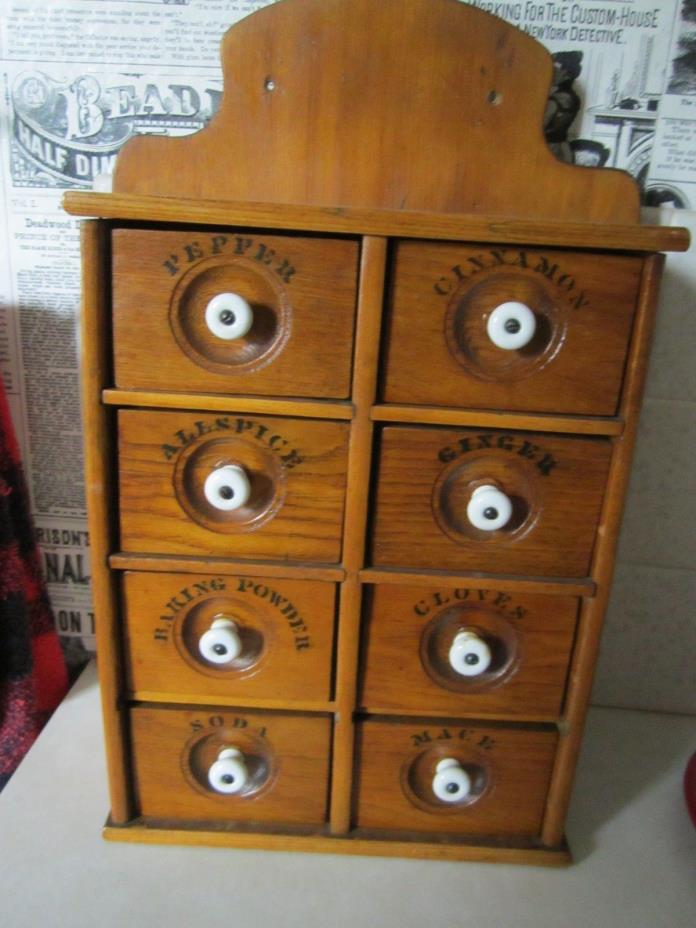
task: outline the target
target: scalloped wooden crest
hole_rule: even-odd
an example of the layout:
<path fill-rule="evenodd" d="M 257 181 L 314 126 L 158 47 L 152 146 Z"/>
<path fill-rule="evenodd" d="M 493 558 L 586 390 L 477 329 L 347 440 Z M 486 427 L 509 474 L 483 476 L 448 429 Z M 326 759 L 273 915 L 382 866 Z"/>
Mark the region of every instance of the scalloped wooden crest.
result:
<path fill-rule="evenodd" d="M 625 171 L 570 166 L 557 160 L 546 145 L 541 127 L 552 75 L 551 56 L 538 42 L 498 18 L 456 0 L 281 0 L 240 21 L 226 33 L 221 47 L 225 89 L 220 110 L 206 128 L 192 136 L 177 139 L 140 137 L 130 140 L 117 159 L 113 192 L 198 199 L 413 210 L 555 220 L 630 223 L 639 221 L 638 187 Z"/>

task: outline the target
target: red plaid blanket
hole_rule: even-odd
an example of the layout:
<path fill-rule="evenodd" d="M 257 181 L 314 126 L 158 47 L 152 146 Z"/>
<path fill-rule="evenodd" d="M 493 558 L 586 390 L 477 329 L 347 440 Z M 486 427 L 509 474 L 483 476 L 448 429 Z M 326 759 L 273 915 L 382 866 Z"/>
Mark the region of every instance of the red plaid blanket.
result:
<path fill-rule="evenodd" d="M 66 668 L 41 574 L 18 447 L 13 429 L 3 384 L 0 377 L 0 790 L 31 745 L 47 718 L 65 694 L 68 685 Z"/>

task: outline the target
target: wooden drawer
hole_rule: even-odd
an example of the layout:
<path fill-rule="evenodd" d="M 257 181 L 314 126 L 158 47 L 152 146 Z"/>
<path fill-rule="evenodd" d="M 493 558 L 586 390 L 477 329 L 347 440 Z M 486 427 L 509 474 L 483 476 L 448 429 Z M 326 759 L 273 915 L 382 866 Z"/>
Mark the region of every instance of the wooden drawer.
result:
<path fill-rule="evenodd" d="M 611 452 L 609 440 L 540 434 L 413 427 L 386 427 L 381 437 L 372 559 L 375 565 L 574 577 L 587 575 Z M 511 510 L 504 527 L 492 528 L 503 519 L 505 505 Z M 498 518 L 490 522 L 483 514 L 495 513 Z M 484 505 L 485 499 L 494 499 L 494 505 Z"/>
<path fill-rule="evenodd" d="M 333 584 L 318 581 L 275 579 L 229 575 L 207 575 L 128 572 L 123 577 L 124 616 L 129 694 L 137 699 L 165 699 L 227 704 L 256 698 L 292 701 L 329 700 L 330 695 L 336 590 Z"/>
<path fill-rule="evenodd" d="M 360 705 L 373 712 L 398 709 L 413 713 L 431 712 L 445 715 L 526 717 L 537 720 L 557 719 L 561 709 L 578 610 L 578 600 L 572 597 L 508 593 L 492 589 L 399 586 L 390 584 L 369 588 L 366 598 L 360 694 Z"/>
<path fill-rule="evenodd" d="M 268 235 L 251 232 L 188 229 L 179 231 L 116 230 L 113 234 L 113 300 L 115 379 L 118 387 L 228 393 L 276 394 L 340 398 L 349 396 L 359 246 L 355 240 Z M 231 293 L 243 298 L 251 309 L 246 335 L 237 303 L 208 306 L 217 295 Z M 220 314 L 231 307 L 235 320 L 229 315 L 221 319 Z"/>
<path fill-rule="evenodd" d="M 642 258 L 602 254 L 483 245 L 458 245 L 418 242 L 399 242 L 394 255 L 383 399 L 387 402 L 610 416 L 616 414 L 642 266 Z M 508 320 L 508 309 L 491 316 L 498 305 L 519 301 L 531 309 L 534 330 L 503 333 L 503 341 L 531 339 L 520 348 L 498 347 L 500 333 L 488 333 L 489 324 L 527 325 L 522 319 Z"/>
<path fill-rule="evenodd" d="M 328 717 L 222 709 L 178 709 L 139 707 L 131 711 L 136 799 L 141 815 L 150 817 L 196 820 L 320 823 L 326 819 L 330 725 Z M 211 769 L 225 749 L 240 752 L 228 769 Z M 238 793 L 220 793 L 210 783 L 211 776 L 219 787 L 237 787 Z"/>
<path fill-rule="evenodd" d="M 554 731 L 529 728 L 514 729 L 453 720 L 368 721 L 358 724 L 358 762 L 355 818 L 358 827 L 438 833 L 461 833 L 482 835 L 536 836 L 540 831 L 549 781 L 558 739 Z M 446 760 L 454 761 L 454 771 L 437 769 Z M 464 772 L 468 782 L 462 780 L 460 770 Z M 454 788 L 446 788 L 453 780 Z"/>
<path fill-rule="evenodd" d="M 337 562 L 340 558 L 346 472 L 348 424 L 324 421 L 183 412 L 119 411 L 119 430 L 121 543 L 123 550 L 321 562 Z M 234 499 L 239 502 L 247 495 L 247 502 L 235 509 L 220 509 Z"/>

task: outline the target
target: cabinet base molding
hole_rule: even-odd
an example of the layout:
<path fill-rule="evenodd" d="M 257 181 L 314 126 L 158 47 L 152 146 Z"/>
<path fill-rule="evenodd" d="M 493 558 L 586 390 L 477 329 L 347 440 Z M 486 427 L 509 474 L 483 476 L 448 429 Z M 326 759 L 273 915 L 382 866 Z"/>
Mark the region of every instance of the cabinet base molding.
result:
<path fill-rule="evenodd" d="M 311 830 L 302 828 L 258 831 L 241 830 L 238 824 L 234 829 L 187 827 L 181 823 L 175 825 L 139 819 L 130 824 L 116 826 L 108 820 L 103 830 L 105 840 L 132 843 L 226 847 L 251 850 L 263 850 L 369 856 L 499 863 L 559 867 L 572 864 L 572 857 L 565 838 L 558 847 L 549 848 L 527 842 L 503 845 L 478 839 L 471 841 L 441 836 L 430 841 L 420 835 L 409 838 L 403 835 L 393 836 L 357 828 L 346 836 L 331 835 L 323 829 Z"/>

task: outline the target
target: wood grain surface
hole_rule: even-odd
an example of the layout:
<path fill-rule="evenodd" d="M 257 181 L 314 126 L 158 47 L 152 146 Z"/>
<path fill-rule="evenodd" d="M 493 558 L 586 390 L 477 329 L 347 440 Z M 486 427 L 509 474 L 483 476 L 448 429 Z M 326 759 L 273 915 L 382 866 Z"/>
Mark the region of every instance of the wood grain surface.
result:
<path fill-rule="evenodd" d="M 611 452 L 609 440 L 524 433 L 388 427 L 382 431 L 377 481 L 372 556 L 374 566 L 496 572 L 570 577 L 587 575 Z M 490 533 L 470 529 L 465 512 L 474 487 L 492 482 L 513 499 L 514 514 L 510 526 Z"/>
<path fill-rule="evenodd" d="M 110 388 L 102 391 L 102 399 L 105 404 L 124 407 L 139 408 L 177 409 L 188 410 L 193 409 L 222 412 L 236 412 L 293 416 L 310 418 L 351 420 L 353 413 L 353 405 L 348 401 L 309 400 L 295 398 L 261 397 L 236 394 L 219 394 L 132 390 L 123 390 Z"/>
<path fill-rule="evenodd" d="M 422 239 L 563 247 L 616 251 L 634 251 L 648 253 L 656 251 L 680 252 L 689 249 L 690 235 L 688 228 L 638 224 L 638 220 L 628 223 L 596 222 L 552 219 L 519 219 L 497 216 L 425 211 L 312 206 L 238 200 L 222 203 L 214 199 L 192 199 L 143 195 L 85 192 L 74 190 L 63 194 L 62 207 L 70 215 L 100 217 L 111 220 L 126 220 L 215 226 L 232 224 L 253 228 L 382 236 Z"/>
<path fill-rule="evenodd" d="M 373 425 L 370 419 L 370 410 L 376 395 L 384 285 L 387 255 L 387 239 L 365 236 L 360 261 L 360 285 L 358 297 L 358 320 L 356 329 L 352 395 L 355 406 L 355 415 L 351 423 L 346 496 L 346 516 L 343 527 L 343 559 L 346 575 L 340 587 L 338 618 L 338 646 L 336 656 L 336 709 L 331 767 L 331 800 L 330 811 L 331 833 L 344 835 L 350 828 L 351 804 L 353 777 L 353 742 L 355 734 L 353 715 L 357 678 L 362 592 L 359 573 L 364 563 L 370 502 L 369 491 L 372 462 Z"/>
<path fill-rule="evenodd" d="M 459 588 L 378 585 L 366 591 L 359 705 L 367 711 L 401 710 L 405 713 L 433 713 L 472 716 L 555 720 L 561 711 L 579 604 L 573 597 L 514 594 L 499 590 L 468 588 L 464 580 Z M 480 677 L 459 677 L 448 664 L 448 651 L 458 630 L 475 631 L 489 646 L 493 655 L 491 668 Z"/>
<path fill-rule="evenodd" d="M 199 574 L 204 564 L 208 572 L 226 575 L 243 574 L 250 577 L 264 577 L 276 579 L 301 579 L 339 582 L 344 579 L 345 571 L 338 566 L 295 565 L 277 562 L 214 557 L 198 557 L 187 555 L 178 556 L 149 554 L 134 554 L 118 551 L 109 556 L 109 565 L 116 570 L 126 570 L 173 573 Z"/>
<path fill-rule="evenodd" d="M 152 694 L 181 700 L 194 696 L 198 702 L 234 704 L 237 699 L 247 705 L 256 698 L 275 699 L 281 694 L 286 703 L 330 700 L 336 585 L 314 581 L 213 574 L 154 574 L 127 571 L 122 580 L 124 634 L 126 646 L 128 691 L 133 699 L 152 698 Z M 238 660 L 222 665 L 209 663 L 200 653 L 199 642 L 217 616 L 234 620 L 243 647 Z"/>
<path fill-rule="evenodd" d="M 204 131 L 179 139 L 137 137 L 124 147 L 117 162 L 113 189 L 118 193 L 276 201 L 284 203 L 417 209 L 571 220 L 636 221 L 638 214 L 638 187 L 625 172 L 568 166 L 554 158 L 543 137 L 542 124 L 552 77 L 552 58 L 538 42 L 493 15 L 447 0 L 329 0 L 304 0 L 300 3 L 273 4 L 236 24 L 225 36 L 222 49 L 225 89 L 219 112 Z M 515 140 L 514 156 L 491 157 L 503 139 Z"/>
<path fill-rule="evenodd" d="M 465 721 L 420 719 L 400 722 L 368 720 L 358 724 L 356 759 L 358 765 L 355 820 L 358 827 L 411 830 L 420 832 L 489 835 L 537 835 L 540 830 L 545 798 L 557 743 L 557 733 L 544 730 L 506 728 Z M 452 757 L 471 773 L 473 783 L 480 775 L 482 792 L 474 802 L 461 804 L 440 803 L 432 794 L 432 781 L 438 761 Z"/>
<path fill-rule="evenodd" d="M 391 274 L 392 293 L 387 316 L 385 375 L 382 397 L 385 402 L 600 416 L 616 415 L 642 264 L 639 258 L 564 251 L 402 241 L 396 245 Z M 516 351 L 497 348 L 487 335 L 486 324 L 495 307 L 511 300 L 525 303 L 535 314 L 537 330 L 530 344 Z"/>
<path fill-rule="evenodd" d="M 485 428 L 496 428 L 503 426 L 518 431 L 545 431 L 585 435 L 621 435 L 625 424 L 618 418 L 598 417 L 562 416 L 551 414 L 533 414 L 513 412 L 503 409 L 474 410 L 470 408 L 377 403 L 372 409 L 371 416 L 374 421 Z M 119 391 L 104 391 L 108 394 Z M 331 418 L 337 417 L 331 412 Z"/>
<path fill-rule="evenodd" d="M 346 424 L 320 421 L 210 414 L 120 410 L 119 415 L 119 439 L 121 544 L 124 551 L 275 559 L 283 561 L 336 563 L 340 559 L 348 429 Z M 227 521 L 202 503 L 202 489 L 207 475 L 218 466 L 230 463 L 245 466 L 260 485 L 258 495 L 252 483 L 252 503 L 257 497 L 259 509 L 251 512 L 246 522 Z M 183 429 L 184 441 L 195 434 L 200 436 L 184 445 L 179 434 Z"/>
<path fill-rule="evenodd" d="M 400 568 L 383 568 L 369 567 L 359 571 L 362 582 L 371 584 L 422 585 L 453 587 L 465 586 L 471 589 L 489 589 L 493 586 L 499 590 L 510 593 L 572 596 L 591 597 L 596 593 L 596 587 L 592 579 L 553 579 L 516 575 L 488 575 L 482 572 L 451 572 L 434 569 L 408 570 Z"/>
<path fill-rule="evenodd" d="M 190 228 L 173 231 L 118 229 L 112 233 L 115 379 L 117 387 L 179 391 L 292 395 L 302 397 L 344 398 L 349 395 L 357 277 L 358 241 L 274 235 L 239 229 L 198 230 Z M 239 294 L 251 304 L 255 319 L 247 336 L 227 341 L 212 334 L 204 322 L 208 300 L 226 291 Z"/>
<path fill-rule="evenodd" d="M 320 823 L 326 819 L 330 725 L 328 717 L 256 712 L 252 710 L 203 707 L 177 709 L 138 707 L 130 711 L 135 762 L 135 788 L 140 811 L 142 815 L 186 820 Z M 248 794 L 224 795 L 215 792 L 207 784 L 207 770 L 224 747 L 237 747 L 245 757 L 251 773 L 257 766 L 260 784 L 257 791 Z"/>

